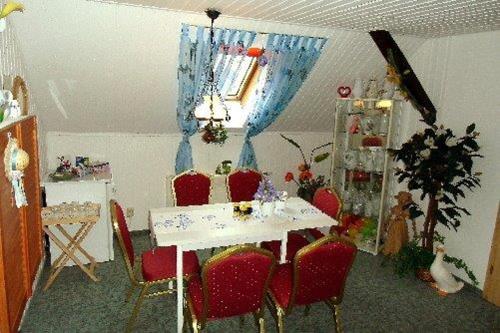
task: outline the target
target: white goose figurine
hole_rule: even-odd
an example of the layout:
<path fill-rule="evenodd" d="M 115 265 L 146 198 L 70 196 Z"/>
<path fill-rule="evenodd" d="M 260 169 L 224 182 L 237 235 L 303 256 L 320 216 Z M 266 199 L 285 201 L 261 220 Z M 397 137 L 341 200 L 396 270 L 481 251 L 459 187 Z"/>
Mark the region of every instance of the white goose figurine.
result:
<path fill-rule="evenodd" d="M 450 293 L 455 293 L 462 289 L 464 285 L 463 281 L 457 282 L 453 275 L 446 269 L 443 262 L 445 249 L 442 245 L 438 245 L 436 251 L 436 255 L 435 259 L 430 268 L 430 272 L 435 282 L 434 286 L 440 294 L 444 296 Z"/>

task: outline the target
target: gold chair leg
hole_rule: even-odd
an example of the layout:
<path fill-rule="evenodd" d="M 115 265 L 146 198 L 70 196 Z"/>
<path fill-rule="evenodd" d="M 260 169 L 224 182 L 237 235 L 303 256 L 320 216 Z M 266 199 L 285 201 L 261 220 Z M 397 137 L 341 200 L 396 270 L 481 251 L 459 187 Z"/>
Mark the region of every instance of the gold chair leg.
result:
<path fill-rule="evenodd" d="M 265 322 L 263 317 L 263 313 L 261 310 L 254 313 L 253 314 L 255 321 L 256 324 L 259 330 L 259 333 L 265 333 Z"/>
<path fill-rule="evenodd" d="M 135 305 L 131 316 L 127 325 L 127 332 L 132 332 L 133 327 L 136 319 L 138 315 L 140 308 L 149 288 L 149 284 L 145 284 L 147 285 L 144 285 L 138 298 Z"/>
<path fill-rule="evenodd" d="M 137 287 L 136 285 L 132 284 L 129 289 L 126 296 L 126 302 L 129 302 L 134 292 L 136 287 Z"/>
<path fill-rule="evenodd" d="M 263 333 L 267 332 L 265 330 L 265 322 L 263 317 L 260 317 L 258 321 L 259 323 L 259 333 Z"/>
<path fill-rule="evenodd" d="M 198 324 L 195 322 L 193 322 L 192 325 L 193 333 L 199 333 L 200 331 Z"/>
<path fill-rule="evenodd" d="M 333 311 L 335 322 L 336 331 L 337 333 L 341 333 L 342 331 L 341 323 L 340 318 L 340 306 L 338 305 L 334 305 L 334 311 Z"/>
<path fill-rule="evenodd" d="M 278 333 L 284 333 L 284 314 L 282 309 L 278 309 L 277 314 L 277 327 Z"/>
<path fill-rule="evenodd" d="M 310 312 L 310 307 L 311 307 L 310 305 L 306 305 L 304 311 L 304 316 L 308 316 Z"/>

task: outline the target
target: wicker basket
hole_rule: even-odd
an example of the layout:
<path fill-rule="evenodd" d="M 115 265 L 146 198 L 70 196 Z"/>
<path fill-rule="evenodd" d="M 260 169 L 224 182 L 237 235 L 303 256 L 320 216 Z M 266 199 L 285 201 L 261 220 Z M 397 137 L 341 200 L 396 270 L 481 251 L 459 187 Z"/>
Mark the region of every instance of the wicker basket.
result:
<path fill-rule="evenodd" d="M 420 268 L 416 270 L 416 277 L 421 280 L 425 282 L 435 282 L 431 274 L 429 269 L 424 268 Z"/>

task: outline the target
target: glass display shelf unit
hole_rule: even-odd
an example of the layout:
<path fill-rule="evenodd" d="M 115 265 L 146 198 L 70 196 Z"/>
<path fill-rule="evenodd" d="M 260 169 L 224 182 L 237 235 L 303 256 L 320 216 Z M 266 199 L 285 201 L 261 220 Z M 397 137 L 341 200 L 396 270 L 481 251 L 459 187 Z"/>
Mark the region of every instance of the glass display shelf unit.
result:
<path fill-rule="evenodd" d="M 343 200 L 342 212 L 344 221 L 348 223 L 349 236 L 354 240 L 360 250 L 374 254 L 378 253 L 383 246 L 384 238 L 384 224 L 390 207 L 391 201 L 395 191 L 392 161 L 388 150 L 394 148 L 393 141 L 399 135 L 402 101 L 396 100 L 358 99 L 336 98 L 331 174 L 331 184 Z"/>

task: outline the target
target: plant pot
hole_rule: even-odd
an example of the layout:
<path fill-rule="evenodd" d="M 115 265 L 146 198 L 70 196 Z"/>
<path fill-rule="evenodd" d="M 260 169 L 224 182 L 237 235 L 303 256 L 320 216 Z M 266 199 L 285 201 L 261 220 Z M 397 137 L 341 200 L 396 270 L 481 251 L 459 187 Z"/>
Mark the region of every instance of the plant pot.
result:
<path fill-rule="evenodd" d="M 418 268 L 415 273 L 417 278 L 425 282 L 435 282 L 431 274 L 429 269 L 423 268 Z"/>

